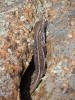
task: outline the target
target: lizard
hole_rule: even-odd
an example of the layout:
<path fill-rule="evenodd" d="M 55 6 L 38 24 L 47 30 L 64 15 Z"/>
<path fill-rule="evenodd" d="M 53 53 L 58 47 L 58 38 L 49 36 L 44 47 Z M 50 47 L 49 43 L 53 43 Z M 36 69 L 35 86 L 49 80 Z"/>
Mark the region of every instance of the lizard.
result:
<path fill-rule="evenodd" d="M 46 58 L 45 60 L 46 56 L 46 35 L 47 21 L 43 20 L 41 20 L 37 22 L 36 23 L 33 30 L 34 30 L 34 41 L 33 54 L 34 60 L 35 70 L 32 76 L 32 80 L 30 90 L 31 95 L 35 90 L 39 83 L 40 83 L 41 79 L 45 73 L 46 71 Z"/>

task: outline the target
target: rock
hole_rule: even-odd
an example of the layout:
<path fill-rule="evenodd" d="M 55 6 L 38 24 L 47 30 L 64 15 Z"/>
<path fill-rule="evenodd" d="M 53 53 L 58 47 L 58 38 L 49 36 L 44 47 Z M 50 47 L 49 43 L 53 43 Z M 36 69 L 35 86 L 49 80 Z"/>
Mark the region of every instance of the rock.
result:
<path fill-rule="evenodd" d="M 48 24 L 46 34 L 47 40 L 46 38 L 47 44 L 46 42 L 47 52 L 47 59 L 46 57 L 47 63 L 47 71 L 45 77 L 42 78 L 42 82 L 39 85 L 36 90 L 32 95 L 28 94 L 31 97 L 28 99 L 37 100 L 74 100 L 75 98 L 75 71 L 75 1 L 73 0 L 24 0 L 1 0 L 0 7 L 0 100 L 20 100 L 20 88 L 19 88 L 22 76 L 23 74 L 29 66 L 32 59 L 33 51 L 33 42 L 34 44 L 33 37 L 33 26 L 34 28 L 36 22 L 42 19 L 44 19 L 48 20 Z M 24 96 L 26 96 L 25 93 Z"/>

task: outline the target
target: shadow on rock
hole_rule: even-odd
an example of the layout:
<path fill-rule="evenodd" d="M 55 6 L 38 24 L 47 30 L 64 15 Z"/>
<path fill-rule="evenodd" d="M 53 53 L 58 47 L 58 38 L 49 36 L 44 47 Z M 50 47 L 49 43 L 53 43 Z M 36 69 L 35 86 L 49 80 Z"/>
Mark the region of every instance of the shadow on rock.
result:
<path fill-rule="evenodd" d="M 32 100 L 30 92 L 31 81 L 31 77 L 35 69 L 33 58 L 29 66 L 22 77 L 20 85 L 20 92 L 21 96 L 20 94 L 20 100 Z"/>

